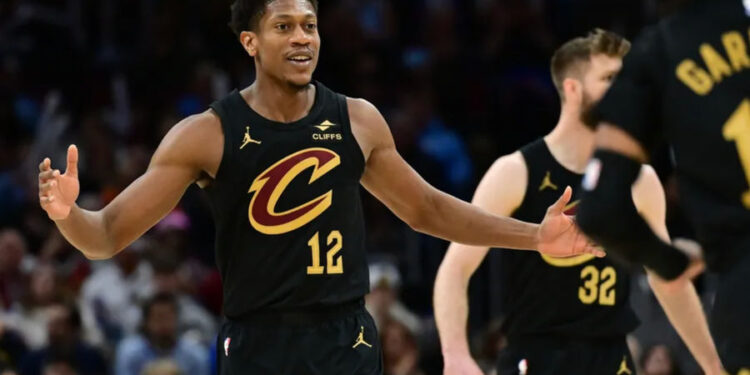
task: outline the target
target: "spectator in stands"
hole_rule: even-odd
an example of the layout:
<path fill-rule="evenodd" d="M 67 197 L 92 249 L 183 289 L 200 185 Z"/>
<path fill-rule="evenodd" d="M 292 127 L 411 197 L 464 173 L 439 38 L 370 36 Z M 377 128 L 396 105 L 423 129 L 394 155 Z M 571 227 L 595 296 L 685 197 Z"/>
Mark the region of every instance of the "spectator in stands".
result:
<path fill-rule="evenodd" d="M 152 256 L 152 263 L 154 271 L 154 292 L 174 295 L 180 312 L 177 327 L 179 334 L 187 336 L 207 346 L 216 339 L 217 325 L 214 317 L 202 306 L 197 303 L 192 296 L 185 292 L 185 282 L 181 276 L 179 259 L 173 252 L 164 251 L 159 247 Z"/>
<path fill-rule="evenodd" d="M 82 288 L 80 302 L 84 324 L 89 338 L 96 343 L 101 343 L 105 340 L 112 345 L 116 345 L 123 337 L 136 333 L 141 316 L 140 304 L 153 293 L 153 271 L 149 263 L 142 259 L 142 254 L 146 245 L 144 241 L 137 241 L 115 257 L 113 261 L 99 268 L 87 279 Z"/>
<path fill-rule="evenodd" d="M 80 373 L 76 369 L 75 365 L 69 360 L 63 357 L 58 358 L 50 358 L 44 365 L 44 369 L 42 375 L 79 375 Z"/>
<path fill-rule="evenodd" d="M 20 362 L 27 352 L 27 348 L 20 335 L 11 330 L 3 324 L 2 320 L 0 320 L 0 375 L 6 375 L 6 372 L 13 372 L 19 366 Z"/>
<path fill-rule="evenodd" d="M 656 345 L 643 352 L 640 363 L 643 375 L 680 375 L 682 374 L 672 355 L 671 351 L 666 345 Z"/>
<path fill-rule="evenodd" d="M 76 373 L 82 375 L 104 375 L 108 373 L 106 362 L 98 350 L 83 342 L 80 337 L 81 329 L 81 320 L 80 315 L 76 308 L 71 305 L 63 304 L 55 304 L 49 308 L 49 322 L 47 326 L 48 338 L 48 346 L 32 352 L 27 355 L 22 363 L 20 370 L 20 375 L 67 374 Z"/>
<path fill-rule="evenodd" d="M 415 336 L 415 333 L 410 331 L 404 324 L 394 319 L 390 319 L 384 323 L 381 333 L 381 339 L 383 351 L 384 375 L 422 375 L 423 373 L 418 366 L 419 362 L 419 350 Z"/>
<path fill-rule="evenodd" d="M 15 303 L 11 309 L 1 317 L 7 325 L 17 331 L 31 349 L 38 349 L 47 344 L 47 327 L 51 306 L 62 301 L 62 283 L 58 282 L 54 268 L 50 265 L 42 264 L 37 266 L 31 275 L 29 287 L 25 296 Z"/>
<path fill-rule="evenodd" d="M 0 231 L 0 310 L 4 310 L 9 309 L 14 301 L 18 301 L 24 294 L 24 289 L 28 281 L 28 276 L 22 269 L 22 262 L 27 252 L 27 246 L 25 241 L 20 232 L 14 229 L 5 229 Z"/>
<path fill-rule="evenodd" d="M 181 373 L 195 375 L 208 375 L 209 362 L 207 350 L 195 342 L 178 336 L 177 324 L 180 312 L 176 298 L 172 294 L 158 293 L 146 302 L 143 309 L 142 333 L 125 339 L 118 346 L 115 362 L 115 375 L 141 375 L 148 364 L 156 359 L 170 359 L 176 363 Z"/>
<path fill-rule="evenodd" d="M 370 264 L 369 269 L 371 292 L 365 297 L 366 303 L 366 307 L 374 319 L 378 329 L 382 329 L 384 322 L 391 319 L 395 319 L 406 325 L 412 331 L 418 334 L 421 332 L 421 322 L 419 317 L 405 307 L 398 299 L 398 293 L 401 282 L 401 277 L 399 271 L 393 263 L 385 261 L 380 261 Z"/>

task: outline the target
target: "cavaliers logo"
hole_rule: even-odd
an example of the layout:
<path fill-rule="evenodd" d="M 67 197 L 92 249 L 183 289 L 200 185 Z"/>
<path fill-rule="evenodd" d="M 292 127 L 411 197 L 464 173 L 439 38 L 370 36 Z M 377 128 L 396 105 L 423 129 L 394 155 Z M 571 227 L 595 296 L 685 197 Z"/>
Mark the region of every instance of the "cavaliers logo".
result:
<path fill-rule="evenodd" d="M 590 261 L 596 257 L 591 254 L 581 254 L 576 256 L 566 257 L 555 257 L 543 254 L 542 253 L 542 257 L 545 262 L 553 266 L 558 267 L 572 267 L 580 265 Z M 580 201 L 574 201 L 566 206 L 564 212 L 567 215 L 575 215 L 577 211 L 578 205 Z"/>
<path fill-rule="evenodd" d="M 251 225 L 261 233 L 273 235 L 286 233 L 297 229 L 313 220 L 331 206 L 333 193 L 332 189 L 320 196 L 289 210 L 282 212 L 277 212 L 275 208 L 282 194 L 295 177 L 308 168 L 313 168 L 312 174 L 308 183 L 311 184 L 338 166 L 341 161 L 339 155 L 330 150 L 322 148 L 309 148 L 290 155 L 275 163 L 259 175 L 253 182 L 248 193 L 254 193 L 249 206 L 248 214 Z"/>

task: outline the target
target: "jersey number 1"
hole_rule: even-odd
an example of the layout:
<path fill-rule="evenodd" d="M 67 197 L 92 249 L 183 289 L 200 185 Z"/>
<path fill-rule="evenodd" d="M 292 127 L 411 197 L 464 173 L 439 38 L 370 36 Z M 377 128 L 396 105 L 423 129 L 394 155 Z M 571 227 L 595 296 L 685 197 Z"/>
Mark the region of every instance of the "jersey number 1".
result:
<path fill-rule="evenodd" d="M 730 117 L 723 128 L 723 135 L 726 140 L 736 142 L 737 149 L 741 163 L 750 187 L 750 99 L 744 99 L 735 112 Z M 742 194 L 741 201 L 746 208 L 750 209 L 750 188 Z"/>
<path fill-rule="evenodd" d="M 327 245 L 332 246 L 326 253 L 327 262 L 325 267 L 321 265 L 320 250 L 319 232 L 315 233 L 308 243 L 312 253 L 312 265 L 307 267 L 307 275 L 320 275 L 325 273 L 330 274 L 343 274 L 343 261 L 341 256 L 335 257 L 342 248 L 342 236 L 340 232 L 334 229 L 327 237 Z"/>

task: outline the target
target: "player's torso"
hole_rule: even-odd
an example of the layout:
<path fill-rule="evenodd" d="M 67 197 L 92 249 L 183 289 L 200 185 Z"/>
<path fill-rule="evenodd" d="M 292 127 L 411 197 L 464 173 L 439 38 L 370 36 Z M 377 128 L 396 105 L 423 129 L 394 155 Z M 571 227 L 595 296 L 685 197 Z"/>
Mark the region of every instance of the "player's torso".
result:
<path fill-rule="evenodd" d="M 741 0 L 720 0 L 716 1 L 700 1 L 686 11 L 666 20 L 658 27 L 666 49 L 666 85 L 663 99 L 665 135 L 672 145 L 680 179 L 683 201 L 702 238 L 709 247 L 723 250 L 747 237 L 750 220 L 750 16 L 746 11 Z"/>
<path fill-rule="evenodd" d="M 364 158 L 351 132 L 345 98 L 317 83 L 315 106 L 305 118 L 290 124 L 280 124 L 266 119 L 254 112 L 237 91 L 211 106 L 221 117 L 225 141 L 223 158 L 215 180 L 207 190 L 213 204 L 216 227 L 216 258 L 223 280 L 225 314 L 230 317 L 261 309 L 288 309 L 340 303 L 361 297 L 369 289 L 364 249 L 364 224 L 359 193 L 359 182 L 364 166 Z"/>
<path fill-rule="evenodd" d="M 503 299 L 507 317 L 504 329 L 512 340 L 514 336 L 549 334 L 573 337 L 611 337 L 624 335 L 635 327 L 637 321 L 629 305 L 629 278 L 627 272 L 606 258 L 600 259 L 586 254 L 569 258 L 554 258 L 534 252 L 516 251 L 503 251 L 502 260 Z M 566 186 L 571 186 L 576 191 L 581 181 L 582 175 L 571 172 L 560 165 L 550 153 L 544 141 L 541 139 L 521 149 L 528 169 L 528 181 L 524 200 L 512 216 L 518 219 L 533 222 L 541 222 L 548 207 L 559 198 Z M 566 212 L 574 216 L 577 203 L 576 193 Z"/>

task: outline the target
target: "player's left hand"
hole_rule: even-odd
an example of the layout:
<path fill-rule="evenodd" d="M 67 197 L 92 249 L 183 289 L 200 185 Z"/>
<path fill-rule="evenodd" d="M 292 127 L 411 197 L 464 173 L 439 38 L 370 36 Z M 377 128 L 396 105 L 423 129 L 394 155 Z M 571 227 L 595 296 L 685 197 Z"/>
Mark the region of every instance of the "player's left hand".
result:
<path fill-rule="evenodd" d="M 606 254 L 602 249 L 594 244 L 590 243 L 586 236 L 584 236 L 576 225 L 573 217 L 566 215 L 564 211 L 572 196 L 572 190 L 569 185 L 558 200 L 548 208 L 547 212 L 539 228 L 537 250 L 544 254 L 557 257 L 567 257 L 582 254 L 592 254 L 598 257 L 604 257 Z"/>

